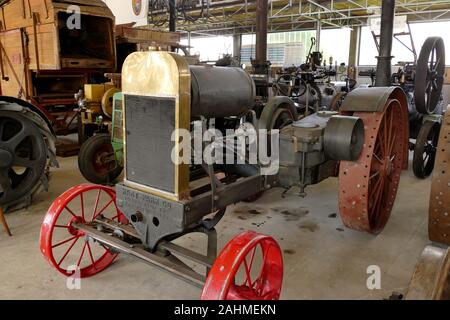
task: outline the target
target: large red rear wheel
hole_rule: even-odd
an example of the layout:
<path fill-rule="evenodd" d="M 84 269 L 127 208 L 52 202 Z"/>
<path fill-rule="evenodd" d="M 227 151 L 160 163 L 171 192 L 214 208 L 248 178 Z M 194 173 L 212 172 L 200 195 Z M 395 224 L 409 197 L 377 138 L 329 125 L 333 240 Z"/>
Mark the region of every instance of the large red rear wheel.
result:
<path fill-rule="evenodd" d="M 283 278 L 283 262 L 281 249 L 274 239 L 254 232 L 248 231 L 238 236 L 228 243 L 215 262 L 209 274 L 204 287 L 202 295 L 202 300 L 278 300 L 280 297 Z"/>
<path fill-rule="evenodd" d="M 53 267 L 66 276 L 72 276 L 78 271 L 81 278 L 91 277 L 107 268 L 118 256 L 105 246 L 91 243 L 83 232 L 76 229 L 75 223 L 89 224 L 99 217 L 104 217 L 119 222 L 127 222 L 116 206 L 116 192 L 111 188 L 97 185 L 83 184 L 70 189 L 55 200 L 48 211 L 41 228 L 40 241 L 40 248 L 43 255 Z"/>
<path fill-rule="evenodd" d="M 399 186 L 400 176 L 405 164 L 405 136 L 407 123 L 403 121 L 403 108 L 398 100 L 393 99 L 388 101 L 383 112 L 359 112 L 354 114 L 363 120 L 365 127 L 365 142 L 363 152 L 357 162 L 341 162 L 339 181 L 340 185 L 340 211 L 344 224 L 351 229 L 377 234 L 383 230 L 390 216 Z"/>

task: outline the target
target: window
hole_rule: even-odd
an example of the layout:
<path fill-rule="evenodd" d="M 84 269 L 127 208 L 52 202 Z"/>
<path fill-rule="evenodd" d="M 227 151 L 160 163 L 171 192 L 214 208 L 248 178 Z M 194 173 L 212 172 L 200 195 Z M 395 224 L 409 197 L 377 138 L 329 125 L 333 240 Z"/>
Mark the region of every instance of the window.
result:
<path fill-rule="evenodd" d="M 323 53 L 323 57 L 324 61 L 328 66 L 330 58 L 334 59 L 333 60 L 333 66 L 336 61 L 338 65 L 342 63 L 348 64 L 349 50 L 350 45 L 351 29 L 347 28 L 343 28 L 339 29 L 330 29 L 322 30 L 321 35 L 320 45 L 320 49 Z"/>
<path fill-rule="evenodd" d="M 224 54 L 233 54 L 233 38 L 230 36 L 216 36 L 218 37 L 213 37 L 191 38 L 191 47 L 190 51 L 192 55 L 200 55 L 200 61 L 215 61 L 223 57 Z M 188 45 L 188 39 L 183 39 L 180 43 L 184 45 Z"/>

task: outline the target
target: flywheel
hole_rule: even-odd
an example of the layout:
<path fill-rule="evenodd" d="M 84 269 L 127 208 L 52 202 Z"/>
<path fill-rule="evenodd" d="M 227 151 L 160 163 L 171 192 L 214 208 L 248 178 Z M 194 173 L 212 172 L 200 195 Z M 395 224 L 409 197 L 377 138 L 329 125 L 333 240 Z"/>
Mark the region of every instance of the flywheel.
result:
<path fill-rule="evenodd" d="M 49 167 L 57 165 L 55 154 L 55 140 L 46 123 L 41 116 L 29 109 L 12 103 L 4 103 L 0 102 L 0 206 L 8 210 L 18 209 L 29 206 L 38 193 L 48 189 Z"/>
<path fill-rule="evenodd" d="M 353 115 L 362 119 L 365 127 L 365 138 L 363 151 L 359 159 L 355 162 L 341 161 L 339 180 L 340 186 L 339 201 L 341 216 L 345 225 L 352 229 L 377 234 L 383 230 L 390 216 L 398 189 L 401 173 L 405 166 L 407 131 L 408 122 L 405 117 L 407 112 L 399 100 L 390 98 L 381 112 L 357 112 Z"/>
<path fill-rule="evenodd" d="M 425 115 L 434 113 L 440 100 L 444 81 L 445 67 L 445 47 L 443 39 L 439 37 L 430 37 L 425 42 L 423 46 L 417 63 L 415 81 L 415 105 L 418 112 Z"/>
<path fill-rule="evenodd" d="M 436 154 L 435 169 L 433 176 L 432 187 L 430 199 L 429 218 L 429 236 L 431 241 L 448 245 L 450 245 L 450 171 L 449 167 L 450 159 L 450 107 L 449 107 L 444 117 L 442 124 L 439 141 Z"/>

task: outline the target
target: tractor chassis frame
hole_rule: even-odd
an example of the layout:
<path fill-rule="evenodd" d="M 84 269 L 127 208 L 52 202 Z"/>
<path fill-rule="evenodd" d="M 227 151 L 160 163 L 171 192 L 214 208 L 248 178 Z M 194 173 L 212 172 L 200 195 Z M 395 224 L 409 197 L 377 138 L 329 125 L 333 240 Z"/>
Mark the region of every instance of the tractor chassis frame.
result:
<path fill-rule="evenodd" d="M 100 216 L 92 224 L 82 224 L 78 223 L 73 225 L 76 229 L 83 232 L 88 239 L 98 243 L 108 248 L 115 253 L 121 253 L 129 255 L 162 271 L 164 271 L 189 284 L 199 288 L 202 288 L 217 256 L 217 233 L 215 229 L 209 230 L 199 227 L 178 235 L 177 238 L 193 233 L 204 233 L 207 237 L 207 255 L 203 255 L 173 243 L 174 242 L 164 240 L 159 243 L 154 252 L 147 251 L 140 241 L 139 236 L 131 226 L 118 223 Z M 206 267 L 206 273 L 205 275 L 195 271 L 181 260 L 177 257 L 179 257 L 201 266 Z"/>

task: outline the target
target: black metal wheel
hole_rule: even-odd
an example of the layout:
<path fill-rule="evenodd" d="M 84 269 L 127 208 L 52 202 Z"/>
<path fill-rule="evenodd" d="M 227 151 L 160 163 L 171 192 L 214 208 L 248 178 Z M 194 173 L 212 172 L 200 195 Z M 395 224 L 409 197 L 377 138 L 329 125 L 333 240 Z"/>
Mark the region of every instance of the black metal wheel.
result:
<path fill-rule="evenodd" d="M 432 121 L 425 121 L 420 130 L 417 139 L 415 146 L 414 152 L 413 163 L 413 170 L 416 177 L 421 179 L 425 179 L 431 175 L 433 171 L 436 157 L 437 146 L 439 141 L 439 135 L 441 126 L 438 122 Z"/>
<path fill-rule="evenodd" d="M 417 64 L 415 80 L 415 104 L 418 112 L 425 114 L 433 114 L 440 100 L 444 81 L 445 67 L 445 47 L 443 39 L 439 37 L 430 37 L 425 42 L 421 51 Z"/>
<path fill-rule="evenodd" d="M 118 164 L 115 157 L 114 150 L 112 146 L 110 134 L 98 134 L 88 139 L 81 147 L 78 159 L 78 163 L 80 171 L 85 179 L 92 183 L 107 185 L 115 182 L 115 180 L 119 177 L 123 170 L 123 167 Z"/>
<path fill-rule="evenodd" d="M 47 156 L 47 146 L 42 133 L 35 122 L 26 117 L 23 113 L 11 111 L 0 111 L 0 206 L 10 206 L 27 197 L 31 198 L 33 192 L 46 174 Z"/>

